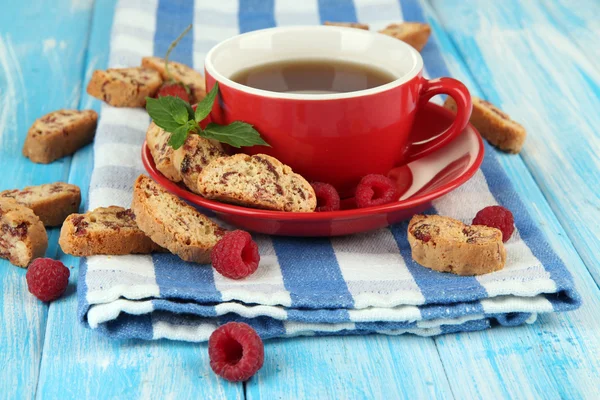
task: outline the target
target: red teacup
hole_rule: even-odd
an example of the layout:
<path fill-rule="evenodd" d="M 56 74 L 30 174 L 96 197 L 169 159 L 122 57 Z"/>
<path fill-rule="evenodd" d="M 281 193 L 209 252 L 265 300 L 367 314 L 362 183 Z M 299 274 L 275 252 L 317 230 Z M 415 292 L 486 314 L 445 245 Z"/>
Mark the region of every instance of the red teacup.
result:
<path fill-rule="evenodd" d="M 219 100 L 211 112 L 211 119 L 222 125 L 238 120 L 252 124 L 272 147 L 258 146 L 242 149 L 249 154 L 265 153 L 274 156 L 310 181 L 326 182 L 335 186 L 343 196 L 351 195 L 360 178 L 371 173 L 385 174 L 394 167 L 426 155 L 446 144 L 459 134 L 467 124 L 471 113 L 471 99 L 467 88 L 457 80 L 446 78 L 428 80 L 423 77 L 423 60 L 418 52 L 402 41 L 380 34 L 357 29 L 327 26 L 275 28 L 251 32 L 234 37 L 215 46 L 207 55 L 205 65 L 207 91 L 218 81 L 220 89 Z M 239 84 L 228 78 L 240 70 L 265 63 L 306 58 L 352 61 L 372 65 L 389 72 L 397 78 L 388 84 L 361 91 L 327 94 L 306 94 L 271 92 Z M 414 143 L 409 136 L 418 106 L 438 94 L 447 94 L 454 98 L 458 106 L 456 118 L 450 127 L 442 133 L 426 140 Z"/>

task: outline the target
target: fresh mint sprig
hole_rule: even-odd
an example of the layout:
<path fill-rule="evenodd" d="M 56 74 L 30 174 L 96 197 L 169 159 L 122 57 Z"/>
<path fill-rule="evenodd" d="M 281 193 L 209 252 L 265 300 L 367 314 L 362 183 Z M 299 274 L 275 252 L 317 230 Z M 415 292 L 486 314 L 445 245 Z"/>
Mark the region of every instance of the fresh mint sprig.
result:
<path fill-rule="evenodd" d="M 240 121 L 236 121 L 228 125 L 221 125 L 214 123 L 209 123 L 204 130 L 199 124 L 210 114 L 218 91 L 218 83 L 217 81 L 207 96 L 197 105 L 195 112 L 188 103 L 178 97 L 170 96 L 164 96 L 156 99 L 147 97 L 146 109 L 155 124 L 171 134 L 168 144 L 174 149 L 180 148 L 185 142 L 190 133 L 209 139 L 214 139 L 220 142 L 225 143 L 237 148 L 244 146 L 250 146 L 259 145 L 270 146 L 251 125 Z"/>

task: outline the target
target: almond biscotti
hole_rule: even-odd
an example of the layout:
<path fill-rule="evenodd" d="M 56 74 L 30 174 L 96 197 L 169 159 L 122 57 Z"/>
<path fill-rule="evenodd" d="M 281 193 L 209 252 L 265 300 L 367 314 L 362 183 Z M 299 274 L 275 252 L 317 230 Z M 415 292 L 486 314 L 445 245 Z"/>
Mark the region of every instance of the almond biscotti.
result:
<path fill-rule="evenodd" d="M 391 24 L 378 32 L 390 36 L 403 41 L 411 46 L 420 52 L 426 44 L 431 33 L 431 29 L 428 24 L 412 22 L 403 22 L 405 23 Z"/>
<path fill-rule="evenodd" d="M 22 152 L 24 156 L 29 158 L 33 162 L 46 164 L 73 153 L 80 148 L 92 142 L 95 134 L 98 116 L 96 112 L 92 110 L 68 110 L 64 109 L 52 112 L 36 120 L 28 132 Z"/>
<path fill-rule="evenodd" d="M 133 210 L 115 206 L 97 208 L 84 214 L 72 214 L 67 218 L 62 227 L 59 240 L 59 244 L 64 253 L 76 256 L 109 255 L 144 254 L 164 250 L 155 243 L 138 228 Z"/>
<path fill-rule="evenodd" d="M 165 177 L 174 182 L 180 182 L 182 179 L 181 175 L 173 160 L 174 151 L 172 147 L 168 145 L 171 134 L 158 126 L 152 121 L 146 133 L 146 141 L 154 161 L 156 167 Z"/>
<path fill-rule="evenodd" d="M 315 210 L 316 204 L 316 198 L 313 188 L 304 178 L 293 172 L 291 168 L 272 157 L 262 154 L 251 156 L 243 154 L 237 154 L 230 157 L 223 157 L 214 161 L 204 168 L 200 174 L 198 182 L 198 187 L 200 194 L 207 198 L 250 207 L 282 211 L 303 212 L 311 212 Z"/>
<path fill-rule="evenodd" d="M 50 227 L 59 226 L 63 223 L 67 216 L 78 211 L 81 200 L 81 194 L 78 186 L 61 182 L 56 183 L 44 184 L 37 186 L 31 186 L 20 189 L 8 190 L 0 192 L 0 198 L 11 198 L 23 205 L 31 209 L 40 219 L 44 225 Z"/>
<path fill-rule="evenodd" d="M 0 198 L 0 258 L 8 259 L 12 264 L 21 267 L 26 268 L 34 258 L 43 257 L 48 245 L 48 241 L 47 234 L 43 225 L 39 218 L 35 215 L 31 209 L 19 204 L 15 200 L 8 198 Z"/>
<path fill-rule="evenodd" d="M 415 215 L 410 221 L 408 227 L 408 240 L 412 250 L 412 256 L 415 261 L 424 267 L 443 272 L 449 272 L 459 275 L 480 275 L 503 269 L 506 259 L 506 251 L 502 241 L 502 232 L 498 229 L 480 225 L 468 226 L 459 221 L 446 217 L 435 215 Z"/>
<path fill-rule="evenodd" d="M 173 61 L 169 61 L 169 72 L 175 81 L 185 84 L 190 90 L 191 97 L 190 100 L 191 104 L 195 104 L 201 100 L 206 96 L 205 81 L 204 77 L 201 73 L 186 65 Z M 144 57 L 142 60 L 142 66 L 159 72 L 163 80 L 166 81 L 170 80 L 165 68 L 165 60 L 158 57 Z"/>
<path fill-rule="evenodd" d="M 336 22 L 326 21 L 325 20 L 324 25 L 329 26 L 337 26 L 353 28 L 365 30 L 369 30 L 369 25 L 367 24 L 358 23 L 346 22 Z"/>
<path fill-rule="evenodd" d="M 203 215 L 197 210 L 164 189 L 147 176 L 140 175 L 134 185 L 132 209 L 136 216 L 137 225 L 155 242 L 164 247 L 184 260 L 199 263 L 210 263 L 210 253 L 220 238 L 225 234 L 225 230 Z"/>
<path fill-rule="evenodd" d="M 473 107 L 470 121 L 485 139 L 493 145 L 504 151 L 511 153 L 519 153 L 524 143 L 527 134 L 525 128 L 510 118 L 510 116 L 500 110 L 489 102 L 473 96 L 472 101 Z M 444 103 L 444 107 L 456 113 L 457 108 L 456 103 L 450 96 Z"/>
<path fill-rule="evenodd" d="M 173 151 L 173 162 L 179 172 L 184 184 L 194 193 L 199 193 L 198 184 L 198 178 L 202 170 L 212 161 L 218 158 L 226 155 L 222 150 L 221 144 L 216 144 L 207 139 L 194 134 L 187 137 L 185 144 L 178 149 Z"/>
<path fill-rule="evenodd" d="M 87 87 L 87 93 L 94 97 L 103 101 L 115 107 L 144 107 L 146 103 L 146 96 L 153 97 L 158 91 L 163 82 L 160 74 L 153 69 L 139 67 L 125 68 L 102 70 L 95 70 Z"/>

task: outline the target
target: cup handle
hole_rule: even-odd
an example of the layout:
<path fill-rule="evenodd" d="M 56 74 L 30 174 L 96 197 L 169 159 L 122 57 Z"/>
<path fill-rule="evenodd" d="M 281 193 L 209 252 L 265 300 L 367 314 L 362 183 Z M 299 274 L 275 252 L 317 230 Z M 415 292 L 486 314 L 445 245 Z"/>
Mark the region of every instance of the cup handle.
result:
<path fill-rule="evenodd" d="M 451 78 L 444 77 L 430 80 L 425 80 L 420 93 L 418 108 L 423 107 L 434 96 L 440 94 L 446 94 L 453 98 L 457 105 L 456 117 L 450 127 L 441 133 L 435 136 L 419 142 L 413 143 L 407 152 L 408 155 L 404 161 L 406 163 L 422 157 L 442 147 L 461 133 L 468 123 L 471 115 L 472 107 L 471 97 L 469 92 L 465 85 L 459 81 Z"/>

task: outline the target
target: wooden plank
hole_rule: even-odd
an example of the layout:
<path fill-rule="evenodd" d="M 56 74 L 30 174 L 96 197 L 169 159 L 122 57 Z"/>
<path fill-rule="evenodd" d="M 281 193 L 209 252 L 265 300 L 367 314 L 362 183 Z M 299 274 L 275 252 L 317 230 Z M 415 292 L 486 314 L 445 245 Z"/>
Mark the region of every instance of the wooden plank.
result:
<path fill-rule="evenodd" d="M 577 45 L 582 55 L 587 57 L 592 62 L 596 68 L 600 70 L 597 61 L 600 60 L 600 47 L 598 43 L 600 36 L 600 3 L 595 0 L 580 0 L 575 3 L 569 0 L 556 0 L 549 2 L 541 2 L 540 4 L 545 10 L 556 26 Z"/>
<path fill-rule="evenodd" d="M 311 337 L 275 340 L 268 341 L 265 348 L 265 364 L 255 377 L 246 384 L 246 394 L 248 399 L 397 399 L 403 398 L 424 399 L 454 399 L 440 361 L 432 356 L 436 351 L 433 340 L 409 335 L 391 337 L 376 335 L 371 336 Z M 432 364 L 427 364 L 427 360 L 433 360 Z"/>
<path fill-rule="evenodd" d="M 240 399 L 244 397 L 242 384 L 232 384 L 217 377 L 210 369 L 206 345 L 167 341 L 118 341 L 106 338 L 80 325 L 77 319 L 77 298 L 73 293 L 60 301 L 51 304 L 48 314 L 48 321 L 38 387 L 38 398 L 78 398 L 119 399 L 127 398 L 158 399 L 168 398 L 177 399 L 198 398 L 207 399 Z M 107 67 L 110 33 L 116 0 L 104 0 L 96 2 L 84 82 L 89 79 L 94 69 Z M 68 182 L 79 184 L 83 193 L 87 194 L 93 160 L 91 148 L 75 154 Z M 81 105 L 100 111 L 99 102 L 84 94 L 81 100 Z M 78 258 L 62 255 L 61 259 L 67 265 L 79 265 Z M 71 272 L 73 284 L 77 283 L 77 268 Z"/>
<path fill-rule="evenodd" d="M 517 156 L 499 154 L 500 162 L 521 196 L 528 199 L 528 209 L 547 236 L 551 244 L 568 266 L 574 277 L 577 287 L 585 302 L 581 309 L 570 313 L 543 316 L 533 325 L 514 328 L 498 328 L 488 331 L 439 337 L 436 343 L 454 394 L 458 398 L 595 398 L 600 391 L 600 381 L 597 377 L 600 370 L 600 341 L 596 334 L 600 328 L 597 316 L 600 311 L 599 290 L 586 266 L 572 245 L 545 198 L 523 160 Z M 435 11 L 424 1 L 428 19 L 439 41 L 452 75 L 465 82 L 473 94 L 497 101 L 508 87 L 525 87 L 517 75 L 506 73 L 515 66 L 507 63 L 504 58 L 517 59 L 522 63 L 528 63 L 531 56 L 526 52 L 507 57 L 504 53 L 514 51 L 514 48 L 503 48 L 500 59 L 486 58 L 471 61 L 469 54 L 482 52 L 481 47 L 494 47 L 494 42 L 472 43 L 475 37 L 480 38 L 483 30 L 498 31 L 501 24 L 488 21 L 500 14 L 501 2 L 487 2 L 484 8 L 481 3 L 469 2 L 450 5 L 440 1 L 433 1 Z M 560 97 L 559 88 L 547 87 L 549 100 Z M 512 102 L 511 97 L 502 98 L 501 105 L 510 112 L 518 110 L 516 106 L 503 106 Z M 520 121 L 534 126 L 527 110 L 521 110 Z M 507 20 L 523 13 L 514 7 L 502 17 Z M 528 32 L 511 32 L 514 42 L 524 40 Z M 487 68 L 500 69 L 493 76 L 486 74 L 480 76 L 477 72 Z M 543 132 L 548 136 L 548 131 L 537 128 L 530 129 L 530 138 Z M 562 116 L 548 117 L 552 123 Z M 465 65 L 460 56 L 469 61 Z M 517 88 L 513 94 L 518 99 Z M 535 172 L 536 166 L 528 165 Z M 536 143 L 536 152 L 541 150 Z M 522 79 L 533 79 L 531 75 Z M 449 37 L 444 31 L 451 32 Z"/>
<path fill-rule="evenodd" d="M 89 7 L 72 8 L 72 2 L 67 0 L 56 0 L 51 8 L 40 2 L 29 3 L 25 8 L 21 2 L 9 2 L 3 5 L 0 14 L 0 172 L 0 190 L 67 179 L 71 158 L 67 157 L 48 165 L 34 164 L 21 155 L 22 146 L 28 129 L 35 119 L 50 111 L 61 108 L 77 108 L 81 86 L 81 76 L 91 12 Z M 0 397 L 25 399 L 34 397 L 37 382 L 46 322 L 47 306 L 29 294 L 25 279 L 25 270 L 13 266 L 1 259 L 0 264 L 0 341 L 0 369 L 3 377 L 0 381 Z M 57 229 L 48 230 L 50 241 L 46 256 L 55 257 L 57 250 Z M 48 82 L 52 82 L 52 90 L 48 90 Z M 43 32 L 35 27 L 44 27 Z"/>

